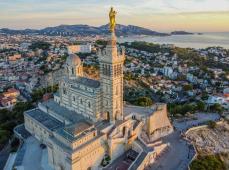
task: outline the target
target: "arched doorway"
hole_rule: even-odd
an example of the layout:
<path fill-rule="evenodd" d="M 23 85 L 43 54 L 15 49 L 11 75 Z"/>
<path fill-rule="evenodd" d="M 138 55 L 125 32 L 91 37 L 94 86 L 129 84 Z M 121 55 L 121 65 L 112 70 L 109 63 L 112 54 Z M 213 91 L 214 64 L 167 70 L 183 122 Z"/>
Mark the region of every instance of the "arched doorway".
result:
<path fill-rule="evenodd" d="M 124 136 L 126 131 L 126 127 L 124 125 L 123 130 L 123 136 Z"/>
<path fill-rule="evenodd" d="M 109 122 L 110 118 L 110 113 L 108 112 L 106 112 L 106 118 Z"/>

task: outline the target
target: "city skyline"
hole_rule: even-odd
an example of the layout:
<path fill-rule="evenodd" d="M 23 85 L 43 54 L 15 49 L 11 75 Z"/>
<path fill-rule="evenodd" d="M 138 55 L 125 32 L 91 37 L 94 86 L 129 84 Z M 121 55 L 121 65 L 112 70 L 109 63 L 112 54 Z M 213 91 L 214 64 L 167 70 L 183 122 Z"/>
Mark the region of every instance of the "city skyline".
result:
<path fill-rule="evenodd" d="M 159 1 L 151 0 L 145 0 L 141 1 L 133 0 L 129 0 L 121 2 L 117 0 L 111 1 L 104 1 L 86 0 L 82 2 L 70 0 L 65 1 L 55 0 L 57 1 L 51 0 L 46 1 L 42 0 L 37 1 L 33 0 L 17 0 L 13 1 L 0 1 L 0 28 L 22 29 L 27 28 L 38 29 L 50 26 L 55 26 L 63 24 L 73 25 L 76 24 L 85 24 L 95 26 L 102 25 L 108 23 L 108 19 L 105 14 L 111 6 L 113 6 L 118 9 L 118 18 L 117 23 L 124 24 L 136 25 L 158 31 L 167 32 L 175 30 L 183 30 L 197 32 L 225 32 L 229 30 L 229 23 L 227 22 L 229 19 L 229 0 L 223 0 L 216 1 L 212 0 L 185 0 L 187 1 L 179 0 L 157 0 Z"/>

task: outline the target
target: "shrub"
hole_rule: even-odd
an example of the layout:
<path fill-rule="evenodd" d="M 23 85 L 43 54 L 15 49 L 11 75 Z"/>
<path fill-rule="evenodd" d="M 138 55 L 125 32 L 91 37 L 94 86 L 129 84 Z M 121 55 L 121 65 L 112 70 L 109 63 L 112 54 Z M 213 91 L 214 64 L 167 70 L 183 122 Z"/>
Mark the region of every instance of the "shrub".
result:
<path fill-rule="evenodd" d="M 192 170 L 222 170 L 226 169 L 225 164 L 221 159 L 219 155 L 209 155 L 205 156 L 198 156 L 196 160 L 195 160 L 191 163 L 190 168 Z"/>
<path fill-rule="evenodd" d="M 209 128 L 214 129 L 216 126 L 216 122 L 212 121 L 208 121 L 208 126 Z"/>
<path fill-rule="evenodd" d="M 136 102 L 137 105 L 146 107 L 147 106 L 151 106 L 153 104 L 153 100 L 152 102 L 151 98 L 147 97 L 139 97 Z"/>

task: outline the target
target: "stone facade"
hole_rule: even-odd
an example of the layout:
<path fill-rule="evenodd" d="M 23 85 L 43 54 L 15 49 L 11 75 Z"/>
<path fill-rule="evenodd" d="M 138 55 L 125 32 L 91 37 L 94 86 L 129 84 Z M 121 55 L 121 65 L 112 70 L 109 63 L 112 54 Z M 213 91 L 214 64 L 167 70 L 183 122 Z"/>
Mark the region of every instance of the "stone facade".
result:
<path fill-rule="evenodd" d="M 110 162 L 114 162 L 118 158 L 126 151 L 132 149 L 139 154 L 134 161 L 129 167 L 129 169 L 143 169 L 154 160 L 156 153 L 155 148 L 147 145 L 141 137 L 142 132 L 147 134 L 149 138 L 157 139 L 172 132 L 172 127 L 167 116 L 166 104 L 155 105 L 148 108 L 133 106 L 128 106 L 123 104 L 123 65 L 125 58 L 124 50 L 120 53 L 116 44 L 115 32 L 112 32 L 109 39 L 106 48 L 98 53 L 100 65 L 100 81 L 94 80 L 83 77 L 82 65 L 79 57 L 73 54 L 68 57 L 66 64 L 66 74 L 60 83 L 59 88 L 59 92 L 54 95 L 54 98 L 39 104 L 37 108 L 24 112 L 25 128 L 42 143 L 47 144 L 49 164 L 56 170 L 76 170 L 99 169 L 104 169 L 101 165 L 104 156 L 108 154 L 111 159 Z"/>
<path fill-rule="evenodd" d="M 125 58 L 124 51 L 120 54 L 119 55 L 118 50 L 116 44 L 116 38 L 114 34 L 114 33 L 111 34 L 111 38 L 112 39 L 108 40 L 108 44 L 104 51 L 100 51 L 98 55 L 99 56 L 100 66 L 100 71 L 101 83 L 103 95 L 102 104 L 103 102 L 103 112 L 108 114 L 109 117 L 111 121 L 120 120 L 124 119 L 123 118 L 123 65 Z"/>

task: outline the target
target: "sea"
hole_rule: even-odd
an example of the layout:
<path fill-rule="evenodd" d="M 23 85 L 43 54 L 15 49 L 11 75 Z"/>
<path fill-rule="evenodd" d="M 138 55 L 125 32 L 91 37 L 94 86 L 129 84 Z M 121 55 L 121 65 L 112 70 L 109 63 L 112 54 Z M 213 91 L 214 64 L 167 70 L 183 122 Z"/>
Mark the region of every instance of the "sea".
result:
<path fill-rule="evenodd" d="M 178 47 L 187 48 L 191 48 L 200 49 L 204 48 L 211 47 L 219 46 L 225 48 L 225 49 L 229 49 L 229 32 L 220 32 L 216 33 L 207 33 L 197 34 L 197 33 L 190 35 L 181 35 L 161 36 L 138 36 L 120 37 L 118 38 L 118 42 L 122 43 L 124 42 L 143 41 L 155 43 L 160 44 L 172 44 Z"/>

